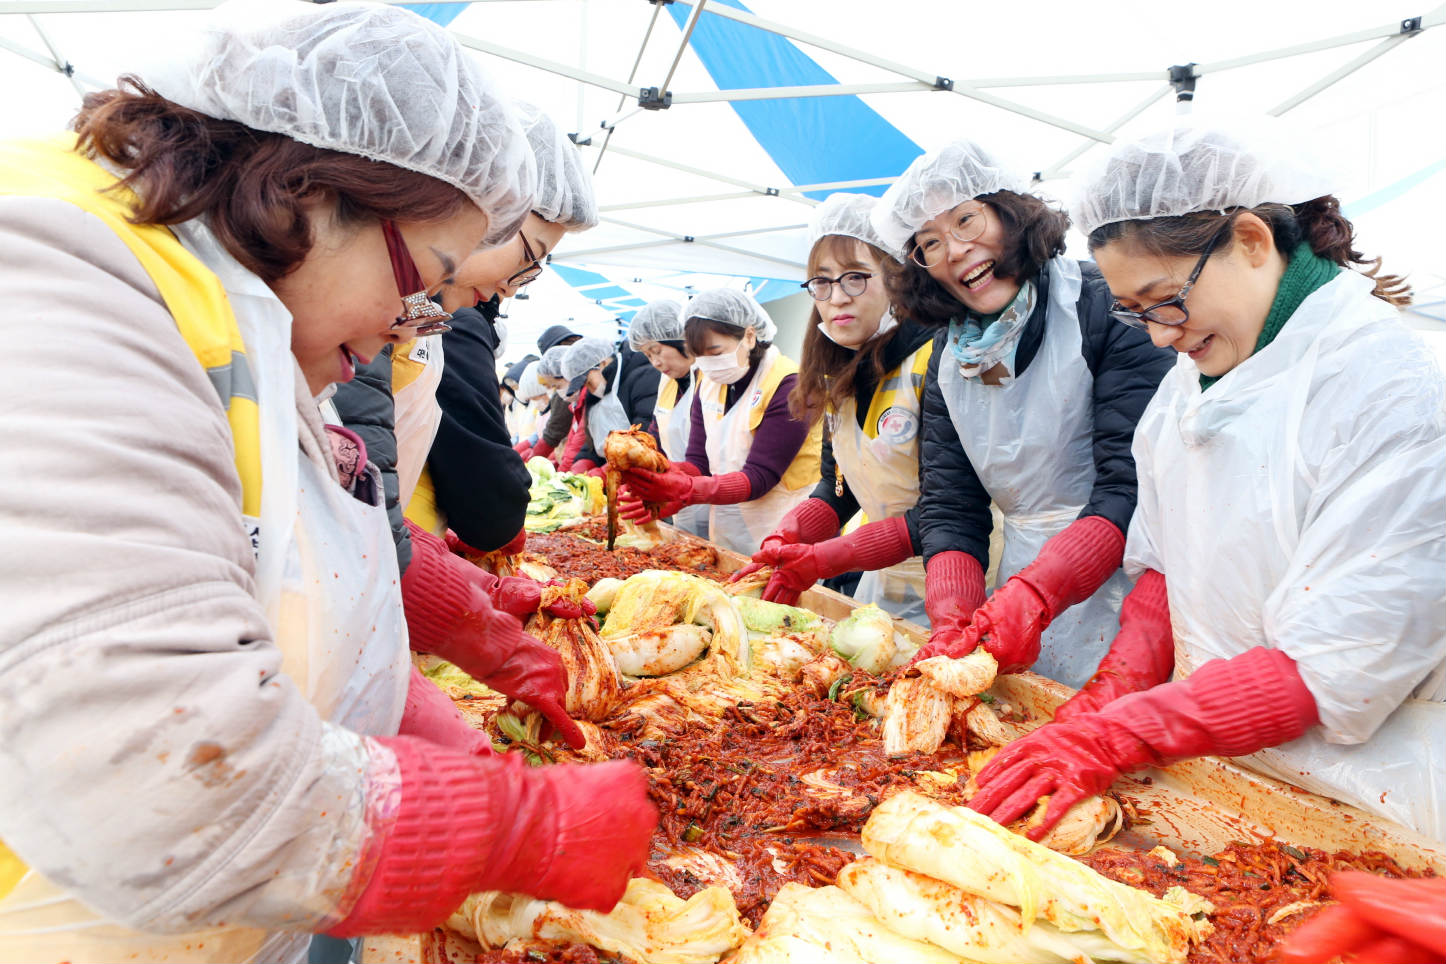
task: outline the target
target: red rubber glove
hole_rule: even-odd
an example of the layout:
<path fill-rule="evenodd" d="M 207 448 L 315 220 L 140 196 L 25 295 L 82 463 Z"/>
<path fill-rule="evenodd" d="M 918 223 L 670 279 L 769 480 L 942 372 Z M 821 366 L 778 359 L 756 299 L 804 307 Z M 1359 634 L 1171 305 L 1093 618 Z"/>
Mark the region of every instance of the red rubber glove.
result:
<path fill-rule="evenodd" d="M 916 654 L 911 663 L 941 655 L 960 658 L 972 652 L 974 645 L 963 648 L 962 639 L 974 612 L 985 601 L 985 574 L 980 562 L 970 554 L 957 550 L 938 553 L 926 562 L 926 591 L 925 606 L 931 628 L 931 638 Z"/>
<path fill-rule="evenodd" d="M 623 469 L 622 477 L 635 497 L 646 502 L 676 504 L 680 508 L 696 504 L 734 504 L 747 501 L 753 497 L 751 482 L 743 471 L 714 476 L 701 475 L 682 467 L 683 463 L 674 462 L 666 472 L 658 473 L 642 469 Z"/>
<path fill-rule="evenodd" d="M 1145 570 L 1124 600 L 1120 614 L 1120 630 L 1096 671 L 1075 696 L 1055 710 L 1054 721 L 1064 721 L 1084 713 L 1095 712 L 1119 697 L 1159 685 L 1170 679 L 1174 666 L 1174 647 L 1165 577 L 1155 570 Z"/>
<path fill-rule="evenodd" d="M 1359 871 L 1338 871 L 1330 875 L 1331 894 L 1341 903 L 1324 908 L 1284 939 L 1277 953 L 1281 964 L 1325 964 L 1334 960 L 1398 964 L 1446 961 L 1446 878 L 1397 880 Z"/>
<path fill-rule="evenodd" d="M 450 751 L 408 736 L 374 740 L 394 753 L 400 773 L 400 799 L 392 825 L 371 827 L 374 837 L 359 868 L 372 867 L 360 897 L 344 919 L 328 931 L 334 936 L 423 932 L 441 923 L 470 893 L 492 890 L 523 893 L 580 908 L 608 912 L 624 894 L 629 879 L 644 870 L 659 813 L 649 799 L 645 771 L 629 760 L 584 766 L 556 765 L 528 769 L 516 753 L 484 759 Z"/>
<path fill-rule="evenodd" d="M 552 444 L 540 439 L 531 449 L 531 456 L 549 458 L 553 455 L 555 446 Z"/>
<path fill-rule="evenodd" d="M 1030 839 L 1039 840 L 1075 803 L 1105 791 L 1122 772 L 1203 755 L 1240 756 L 1296 739 L 1319 721 L 1317 708 L 1292 659 L 1281 651 L 1257 647 L 1235 657 L 1208 661 L 1189 677 L 1117 699 L 1098 712 L 1076 715 L 1068 723 L 1050 722 L 1005 747 L 975 778 L 980 790 L 967 805 L 1005 825 L 1028 813 L 1046 794 L 1051 796 L 1042 823 L 1029 832 Z"/>
<path fill-rule="evenodd" d="M 409 523 L 413 540 L 413 558 L 402 579 L 402 593 L 411 649 L 432 653 L 453 663 L 479 681 L 513 699 L 525 702 L 543 714 L 569 745 L 578 750 L 586 744 L 583 734 L 562 708 L 568 677 L 557 652 L 524 632 L 518 618 L 495 607 L 485 587 L 483 579 L 497 579 L 447 551 L 443 541 Z"/>
<path fill-rule="evenodd" d="M 593 473 L 597 468 L 597 464 L 588 459 L 581 459 L 573 462 L 569 470 L 571 473 L 584 475 Z"/>
<path fill-rule="evenodd" d="M 840 528 L 840 522 L 834 509 L 824 500 L 811 497 L 793 508 L 783 518 L 774 532 L 763 539 L 759 552 L 754 554 L 751 562 L 734 573 L 728 581 L 735 582 L 772 563 L 759 560 L 762 554 L 785 545 L 800 544 L 814 544 L 836 535 Z"/>
<path fill-rule="evenodd" d="M 1047 541 L 1035 559 L 1001 587 L 975 612 L 962 641 L 968 652 L 980 644 L 998 660 L 1001 673 L 1026 669 L 1038 659 L 1042 633 L 1062 611 L 1089 598 L 1121 564 L 1126 538 L 1115 525 L 1100 516 L 1080 518 Z"/>
<path fill-rule="evenodd" d="M 416 737 L 472 756 L 491 756 L 495 753 L 487 735 L 469 725 L 451 700 L 434 684 L 413 667 L 411 672 L 403 716 L 400 723 L 399 735 Z"/>
<path fill-rule="evenodd" d="M 764 600 L 794 605 L 801 593 L 814 585 L 817 581 L 857 569 L 868 571 L 884 568 L 909 558 L 915 553 L 904 517 L 893 517 L 869 523 L 849 534 L 814 544 L 792 544 L 774 548 L 762 548 L 752 558 L 774 567 L 774 572 L 762 595 Z"/>
<path fill-rule="evenodd" d="M 485 591 L 495 608 L 523 620 L 540 610 L 541 604 L 541 585 L 528 577 L 500 577 L 468 563 L 461 571 Z M 587 600 L 582 608 L 569 602 L 557 602 L 545 608 L 549 614 L 561 618 L 576 618 L 594 613 L 597 609 Z M 412 535 L 415 561 L 417 552 L 432 553 L 437 552 L 436 538 L 409 520 L 404 520 Z M 447 530 L 447 535 L 443 544 L 447 550 L 453 553 L 463 552 L 480 553 L 457 538 L 451 530 Z M 525 528 L 498 552 L 513 554 L 521 550 L 527 540 Z"/>
<path fill-rule="evenodd" d="M 526 440 L 521 440 L 512 447 L 525 461 L 529 457 L 532 450 L 532 444 Z"/>

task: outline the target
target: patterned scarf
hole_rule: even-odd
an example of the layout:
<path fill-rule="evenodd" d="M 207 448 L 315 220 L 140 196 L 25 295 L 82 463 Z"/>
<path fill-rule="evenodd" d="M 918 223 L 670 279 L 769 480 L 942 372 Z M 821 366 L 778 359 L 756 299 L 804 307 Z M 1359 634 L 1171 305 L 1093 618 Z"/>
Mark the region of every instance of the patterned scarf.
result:
<path fill-rule="evenodd" d="M 950 322 L 948 341 L 959 364 L 961 373 L 966 377 L 976 377 L 1012 355 L 1019 337 L 1035 306 L 1036 288 L 1032 281 L 1025 281 L 1012 303 L 994 320 L 986 324 L 982 319 L 966 314 L 962 320 L 956 319 Z"/>

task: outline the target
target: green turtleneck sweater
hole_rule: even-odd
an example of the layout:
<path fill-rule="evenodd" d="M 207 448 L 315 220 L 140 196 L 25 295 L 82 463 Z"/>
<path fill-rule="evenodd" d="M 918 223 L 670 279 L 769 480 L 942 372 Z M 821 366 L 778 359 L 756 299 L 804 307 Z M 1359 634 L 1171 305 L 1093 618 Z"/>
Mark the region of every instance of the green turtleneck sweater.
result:
<path fill-rule="evenodd" d="M 1315 254 L 1307 243 L 1302 242 L 1292 253 L 1253 351 L 1252 355 L 1259 352 L 1272 342 L 1306 297 L 1326 284 L 1341 270 L 1340 266 Z M 1223 376 L 1207 376 L 1199 375 L 1202 391 L 1207 390 Z"/>

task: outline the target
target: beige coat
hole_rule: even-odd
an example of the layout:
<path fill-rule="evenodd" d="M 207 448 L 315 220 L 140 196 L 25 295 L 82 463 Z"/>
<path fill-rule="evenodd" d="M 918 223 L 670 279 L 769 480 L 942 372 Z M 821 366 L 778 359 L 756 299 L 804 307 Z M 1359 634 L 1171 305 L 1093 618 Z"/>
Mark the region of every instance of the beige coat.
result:
<path fill-rule="evenodd" d="M 220 924 L 297 929 L 319 927 L 354 877 L 365 834 L 368 740 L 323 722 L 286 675 L 253 590 L 254 555 L 242 528 L 230 433 L 218 397 L 143 270 L 122 242 L 96 218 L 62 201 L 0 197 L 0 318 L 8 337 L 0 372 L 0 839 L 36 871 L 112 920 L 142 930 L 180 933 Z M 301 450 L 334 475 L 314 404 L 297 374 Z"/>

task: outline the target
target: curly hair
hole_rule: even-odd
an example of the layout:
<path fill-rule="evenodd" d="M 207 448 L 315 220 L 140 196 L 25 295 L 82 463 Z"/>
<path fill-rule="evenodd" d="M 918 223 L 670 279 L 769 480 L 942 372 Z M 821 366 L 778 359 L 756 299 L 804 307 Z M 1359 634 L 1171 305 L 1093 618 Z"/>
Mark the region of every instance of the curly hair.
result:
<path fill-rule="evenodd" d="M 1126 240 L 1155 255 L 1184 257 L 1202 255 L 1214 238 L 1243 211 L 1248 210 L 1270 226 L 1276 248 L 1287 260 L 1302 242 L 1307 242 L 1315 254 L 1342 267 L 1362 266 L 1356 269 L 1374 281 L 1373 296 L 1399 308 L 1412 304 L 1412 290 L 1403 275 L 1381 274 L 1381 258 L 1369 260 L 1355 248 L 1354 225 L 1341 213 L 1339 200 L 1333 196 L 1325 196 L 1295 205 L 1268 203 L 1252 208 L 1223 212 L 1202 212 L 1179 216 L 1114 222 L 1097 228 L 1088 238 L 1089 249 L 1094 251 L 1114 241 Z"/>
<path fill-rule="evenodd" d="M 977 197 L 999 219 L 1006 245 L 994 268 L 994 276 L 1022 282 L 1035 276 L 1050 259 L 1064 253 L 1066 232 L 1070 223 L 1068 215 L 1035 195 L 1002 191 Z M 901 319 L 937 326 L 947 324 L 960 313 L 961 304 L 925 269 L 906 256 L 902 263 L 890 261 L 885 268 L 886 282 L 895 313 Z M 914 244 L 912 235 L 904 248 L 907 252 Z"/>
<path fill-rule="evenodd" d="M 338 224 L 349 225 L 384 219 L 421 222 L 445 221 L 470 202 L 460 190 L 435 178 L 361 156 L 309 146 L 284 135 L 260 131 L 237 122 L 216 119 L 166 100 L 134 76 L 121 77 L 118 88 L 87 94 L 73 124 L 82 153 L 108 161 L 126 172 L 120 183 L 138 196 L 131 220 L 139 224 L 176 224 L 204 216 L 220 243 L 240 263 L 269 284 L 287 275 L 305 260 L 314 239 L 306 205 L 319 198 L 331 201 Z"/>

